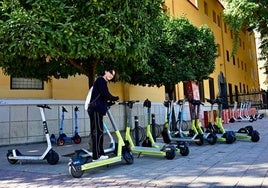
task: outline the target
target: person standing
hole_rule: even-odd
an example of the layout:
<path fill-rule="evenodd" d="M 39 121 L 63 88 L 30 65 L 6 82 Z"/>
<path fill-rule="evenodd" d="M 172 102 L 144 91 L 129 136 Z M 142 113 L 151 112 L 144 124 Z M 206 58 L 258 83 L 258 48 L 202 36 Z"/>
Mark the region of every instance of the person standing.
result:
<path fill-rule="evenodd" d="M 98 160 L 108 159 L 108 156 L 105 155 L 103 147 L 103 116 L 106 115 L 107 109 L 108 111 L 108 106 L 107 101 L 118 101 L 119 97 L 118 96 L 114 96 L 110 93 L 108 89 L 107 82 L 113 79 L 115 75 L 115 70 L 111 69 L 105 70 L 105 71 L 103 76 L 99 76 L 95 81 L 93 85 L 93 87 L 91 99 L 87 109 L 90 120 L 91 135 L 92 147 L 92 151 L 93 155 L 92 157 L 93 161 Z"/>

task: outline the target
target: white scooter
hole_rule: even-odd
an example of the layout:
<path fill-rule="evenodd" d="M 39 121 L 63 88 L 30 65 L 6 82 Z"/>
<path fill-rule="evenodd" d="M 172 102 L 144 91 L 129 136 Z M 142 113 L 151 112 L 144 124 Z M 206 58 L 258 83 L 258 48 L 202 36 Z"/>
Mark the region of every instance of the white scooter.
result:
<path fill-rule="evenodd" d="M 10 164 L 14 164 L 19 160 L 44 160 L 46 159 L 49 164 L 54 165 L 59 161 L 59 156 L 52 148 L 51 142 L 47 125 L 46 118 L 45 120 L 44 108 L 51 109 L 48 105 L 37 105 L 37 107 L 39 107 L 42 119 L 42 122 L 44 131 L 46 138 L 47 144 L 47 148 L 43 154 L 41 155 L 23 155 L 18 149 L 8 150 L 7 157 L 7 159 Z"/>

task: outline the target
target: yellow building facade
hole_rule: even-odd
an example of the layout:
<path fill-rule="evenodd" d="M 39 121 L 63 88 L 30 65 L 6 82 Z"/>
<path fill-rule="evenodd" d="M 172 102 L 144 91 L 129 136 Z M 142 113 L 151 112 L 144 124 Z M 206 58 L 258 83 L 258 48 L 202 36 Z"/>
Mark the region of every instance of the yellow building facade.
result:
<path fill-rule="evenodd" d="M 214 0 L 166 0 L 165 3 L 168 13 L 175 17 L 184 15 L 189 19 L 191 23 L 198 27 L 206 23 L 212 30 L 215 37 L 215 41 L 218 46 L 218 57 L 215 62 L 216 68 L 208 80 L 204 80 L 200 87 L 202 99 L 207 98 L 212 98 L 217 96 L 219 91 L 219 80 L 223 79 L 226 83 L 228 95 L 232 94 L 245 93 L 259 91 L 259 81 L 257 61 L 255 39 L 254 34 L 246 31 L 241 31 L 239 38 L 238 51 L 235 56 L 231 56 L 233 45 L 233 35 L 222 19 L 222 15 L 224 8 L 220 1 Z M 88 84 L 87 77 L 81 76 L 71 77 L 67 79 L 56 79 L 52 78 L 49 82 L 44 82 L 31 86 L 32 81 L 25 79 L 13 79 L 11 76 L 5 75 L 0 71 L 0 99 L 45 99 L 68 100 L 84 100 L 87 94 L 88 88 Z M 110 83 L 109 86 L 112 94 L 120 96 L 120 100 L 126 100 L 133 99 L 142 101 L 148 98 L 153 102 L 162 102 L 165 98 L 165 88 L 136 86 L 125 83 Z M 182 99 L 185 94 L 182 83 L 176 84 L 176 99 Z M 23 83 L 26 87 L 17 87 Z M 230 102 L 235 99 L 229 98 Z"/>

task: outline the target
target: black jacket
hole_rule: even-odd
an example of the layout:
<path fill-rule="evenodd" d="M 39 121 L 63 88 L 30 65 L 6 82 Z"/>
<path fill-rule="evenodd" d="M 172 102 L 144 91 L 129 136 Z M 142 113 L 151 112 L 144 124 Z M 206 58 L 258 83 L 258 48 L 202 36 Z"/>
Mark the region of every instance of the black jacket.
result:
<path fill-rule="evenodd" d="M 90 102 L 90 104 L 93 100 L 95 104 L 89 105 L 89 110 L 98 112 L 101 114 L 105 115 L 107 111 L 108 108 L 107 101 L 115 101 L 119 100 L 119 98 L 118 96 L 114 96 L 109 92 L 106 80 L 101 76 L 97 78 L 93 85 L 93 89 L 91 98 Z M 96 99 L 97 97 L 97 101 Z"/>

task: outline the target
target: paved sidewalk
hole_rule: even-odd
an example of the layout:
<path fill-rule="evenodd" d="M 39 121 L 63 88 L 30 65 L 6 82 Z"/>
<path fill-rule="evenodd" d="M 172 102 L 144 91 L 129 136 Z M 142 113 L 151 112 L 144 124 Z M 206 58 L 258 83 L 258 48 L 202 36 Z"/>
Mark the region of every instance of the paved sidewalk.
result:
<path fill-rule="evenodd" d="M 49 165 L 46 161 L 27 161 L 10 165 L 6 158 L 6 153 L 8 149 L 18 148 L 22 153 L 36 153 L 44 151 L 46 146 L 45 143 L 37 144 L 0 147 L 0 187 L 7 188 L 12 187 L 50 187 L 54 188 L 59 187 L 112 187 L 116 188 L 133 187 L 211 187 L 268 187 L 268 116 L 263 119 L 252 123 L 246 122 L 234 123 L 224 126 L 228 129 L 236 129 L 250 125 L 260 132 L 260 141 L 256 143 L 249 141 L 237 141 L 233 144 L 229 145 L 221 143 L 210 145 L 206 144 L 202 146 L 198 146 L 194 144 L 189 145 L 190 153 L 186 158 L 178 154 L 172 161 L 161 157 L 142 156 L 139 158 L 135 155 L 134 165 L 127 165 L 124 161 L 115 164 L 86 171 L 81 178 L 73 178 L 68 171 L 68 165 L 69 157 L 61 156 L 87 146 L 88 139 L 83 138 L 81 144 L 71 144 L 67 143 L 63 146 L 54 146 L 54 150 L 60 154 L 60 162 L 56 165 Z"/>

